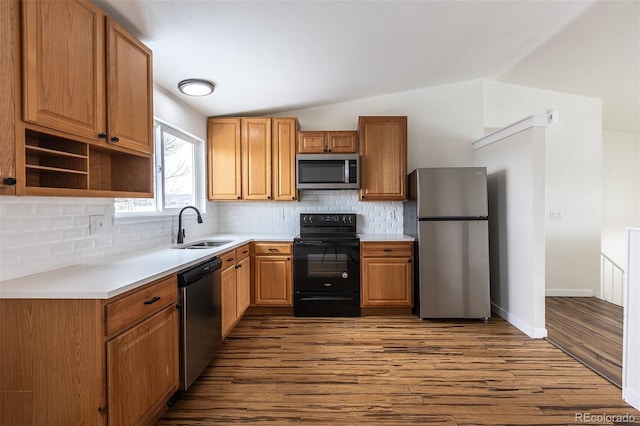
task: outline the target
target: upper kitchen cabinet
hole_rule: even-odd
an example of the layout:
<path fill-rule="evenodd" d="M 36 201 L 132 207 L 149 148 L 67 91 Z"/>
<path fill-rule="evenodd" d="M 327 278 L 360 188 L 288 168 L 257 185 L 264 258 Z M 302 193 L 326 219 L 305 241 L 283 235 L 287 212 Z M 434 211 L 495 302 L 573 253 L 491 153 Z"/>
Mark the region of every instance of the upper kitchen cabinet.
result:
<path fill-rule="evenodd" d="M 395 201 L 406 201 L 407 149 L 407 116 L 361 116 L 358 123 L 360 146 L 360 158 L 361 178 L 360 201 L 376 201 L 380 200 Z"/>
<path fill-rule="evenodd" d="M 298 123 L 296 118 L 273 118 L 272 121 L 272 191 L 273 199 L 277 201 L 292 201 L 298 198 L 296 186 L 295 156 L 296 150 L 296 135 L 298 127 Z"/>
<path fill-rule="evenodd" d="M 297 119 L 291 118 L 248 117 L 244 118 L 208 118 L 208 196 L 210 200 L 297 200 L 297 195 L 295 184 L 295 145 L 297 129 Z"/>
<path fill-rule="evenodd" d="M 109 142 L 130 149 L 148 153 L 153 153 L 153 106 L 152 51 L 128 33 L 119 25 L 111 19 L 107 17 L 107 56 L 108 60 L 107 73 L 107 109 Z"/>
<path fill-rule="evenodd" d="M 16 18 L 19 14 L 19 6 L 17 1 L 1 1 L 0 6 L 0 139 L 0 177 L 0 195 L 15 195 L 16 189 L 14 182 L 16 176 L 15 147 L 10 141 L 14 141 L 16 137 L 16 107 L 18 88 L 14 77 L 19 63 L 19 51 L 18 36 L 19 26 Z"/>
<path fill-rule="evenodd" d="M 153 149 L 152 126 L 152 60 L 151 51 L 109 18 L 93 3 L 80 0 L 60 1 L 23 1 L 23 112 L 25 122 L 70 134 L 97 143 L 106 142 L 145 153 L 151 153 Z"/>
<path fill-rule="evenodd" d="M 151 51 L 112 21 L 94 3 L 78 0 L 58 1 L 3 1 L 1 10 L 0 53 L 2 80 L 0 84 L 0 129 L 5 137 L 0 140 L 0 178 L 0 194 L 109 197 L 153 197 L 152 72 Z"/>
<path fill-rule="evenodd" d="M 208 196 L 209 200 L 238 200 L 242 198 L 241 176 L 241 118 L 209 118 L 207 125 L 207 142 Z"/>
<path fill-rule="evenodd" d="M 353 131 L 303 131 L 299 133 L 298 142 L 298 153 L 357 153 L 357 133 Z"/>
<path fill-rule="evenodd" d="M 271 118 L 243 118 L 241 121 L 241 146 L 242 168 L 242 186 L 243 198 L 246 200 L 267 200 L 271 199 L 271 147 Z"/>
<path fill-rule="evenodd" d="M 105 69 L 105 15 L 95 4 L 85 1 L 23 1 L 23 111 L 24 121 L 97 141 L 100 133 L 106 134 Z"/>

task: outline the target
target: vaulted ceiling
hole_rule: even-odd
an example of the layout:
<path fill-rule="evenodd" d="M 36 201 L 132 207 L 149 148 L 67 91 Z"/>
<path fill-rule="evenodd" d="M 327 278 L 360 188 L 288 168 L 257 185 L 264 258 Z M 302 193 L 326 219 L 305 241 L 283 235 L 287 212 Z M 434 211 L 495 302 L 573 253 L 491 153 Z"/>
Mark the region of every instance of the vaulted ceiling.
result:
<path fill-rule="evenodd" d="M 603 99 L 604 127 L 638 133 L 640 117 L 640 2 L 633 0 L 498 0 L 426 0 L 348 0 L 334 1 L 312 0 L 271 1 L 121 0 L 97 0 L 99 4 L 154 51 L 154 79 L 157 84 L 206 116 L 220 115 L 265 114 L 345 101 L 475 79 L 490 79 Z M 205 98 L 188 98 L 178 92 L 176 83 L 187 78 L 206 78 L 216 83 L 215 94 Z"/>

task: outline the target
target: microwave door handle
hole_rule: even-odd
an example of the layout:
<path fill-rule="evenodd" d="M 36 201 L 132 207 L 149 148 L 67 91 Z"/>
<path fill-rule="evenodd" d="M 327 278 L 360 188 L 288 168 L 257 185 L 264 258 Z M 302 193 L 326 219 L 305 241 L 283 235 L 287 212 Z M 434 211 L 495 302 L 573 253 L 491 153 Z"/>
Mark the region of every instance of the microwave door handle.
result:
<path fill-rule="evenodd" d="M 345 183 L 349 183 L 350 182 L 349 177 L 349 171 L 350 167 L 349 160 L 345 160 L 345 165 L 344 170 L 345 168 L 344 177 L 344 181 Z"/>

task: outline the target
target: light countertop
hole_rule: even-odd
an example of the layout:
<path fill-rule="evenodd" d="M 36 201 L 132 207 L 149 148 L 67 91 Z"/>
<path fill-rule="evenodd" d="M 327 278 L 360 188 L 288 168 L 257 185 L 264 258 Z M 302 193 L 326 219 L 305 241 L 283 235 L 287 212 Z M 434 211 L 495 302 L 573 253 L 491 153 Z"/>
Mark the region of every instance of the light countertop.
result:
<path fill-rule="evenodd" d="M 201 240 L 231 240 L 231 242 L 214 248 L 182 250 L 173 248 L 175 243 L 142 252 L 128 254 L 113 258 L 107 258 L 102 261 L 87 263 L 18 278 L 0 282 L 0 299 L 108 299 L 173 273 L 194 265 L 211 257 L 218 255 L 252 241 L 283 241 L 292 242 L 295 235 L 280 235 L 270 234 L 260 235 L 238 234 L 217 234 L 192 241 L 187 241 L 187 244 Z M 370 234 L 359 234 L 361 241 L 413 241 L 413 238 L 404 235 Z"/>

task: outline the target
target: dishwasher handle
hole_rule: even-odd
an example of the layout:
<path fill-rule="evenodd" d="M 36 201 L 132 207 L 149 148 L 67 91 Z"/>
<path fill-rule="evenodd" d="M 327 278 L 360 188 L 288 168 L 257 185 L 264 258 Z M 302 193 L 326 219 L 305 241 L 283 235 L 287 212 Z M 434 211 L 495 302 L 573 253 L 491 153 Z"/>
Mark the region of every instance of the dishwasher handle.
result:
<path fill-rule="evenodd" d="M 203 278 L 208 276 L 221 269 L 222 265 L 222 261 L 219 257 L 214 257 L 187 269 L 178 272 L 178 287 L 187 287 Z"/>

